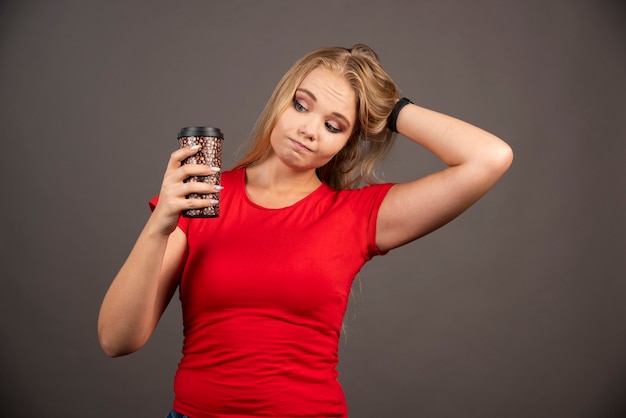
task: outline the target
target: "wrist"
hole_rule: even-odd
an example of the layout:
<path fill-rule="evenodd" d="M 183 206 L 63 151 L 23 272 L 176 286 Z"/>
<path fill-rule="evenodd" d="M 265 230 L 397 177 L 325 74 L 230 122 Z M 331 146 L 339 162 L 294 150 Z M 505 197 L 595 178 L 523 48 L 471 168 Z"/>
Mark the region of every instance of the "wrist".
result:
<path fill-rule="evenodd" d="M 151 239 L 163 239 L 167 240 L 172 232 L 176 229 L 178 218 L 178 216 L 171 216 L 160 213 L 159 208 L 155 208 L 145 225 L 143 232 L 144 234 Z"/>
<path fill-rule="evenodd" d="M 403 97 L 396 103 L 393 109 L 388 118 L 388 128 L 394 132 L 398 133 L 397 127 L 396 125 L 398 116 L 403 108 L 408 104 L 414 104 L 411 100 L 405 97 Z"/>

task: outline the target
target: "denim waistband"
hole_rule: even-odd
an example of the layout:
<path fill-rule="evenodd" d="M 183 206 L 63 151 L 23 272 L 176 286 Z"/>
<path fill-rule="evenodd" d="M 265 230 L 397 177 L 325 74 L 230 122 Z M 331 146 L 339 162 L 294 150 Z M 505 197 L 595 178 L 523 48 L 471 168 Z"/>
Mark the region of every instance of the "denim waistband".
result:
<path fill-rule="evenodd" d="M 169 414 L 168 414 L 166 418 L 191 418 L 182 414 L 181 414 L 174 410 L 171 410 Z"/>

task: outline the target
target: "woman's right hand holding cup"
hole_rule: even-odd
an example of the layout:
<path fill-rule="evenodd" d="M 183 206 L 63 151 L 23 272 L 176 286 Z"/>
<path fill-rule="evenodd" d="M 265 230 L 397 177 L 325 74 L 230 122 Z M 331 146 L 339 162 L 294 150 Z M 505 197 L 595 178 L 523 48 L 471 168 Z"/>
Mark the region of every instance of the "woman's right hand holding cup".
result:
<path fill-rule="evenodd" d="M 202 182 L 185 182 L 189 177 L 214 175 L 220 169 L 216 167 L 212 167 L 202 164 L 182 164 L 183 160 L 197 153 L 200 146 L 183 147 L 173 152 L 170 158 L 164 175 L 157 205 L 153 212 L 151 220 L 156 223 L 155 228 L 164 235 L 170 235 L 176 227 L 180 215 L 183 210 L 204 208 L 217 203 L 207 199 L 195 198 L 187 198 L 188 195 L 194 193 L 201 194 L 218 193 L 222 187 Z"/>

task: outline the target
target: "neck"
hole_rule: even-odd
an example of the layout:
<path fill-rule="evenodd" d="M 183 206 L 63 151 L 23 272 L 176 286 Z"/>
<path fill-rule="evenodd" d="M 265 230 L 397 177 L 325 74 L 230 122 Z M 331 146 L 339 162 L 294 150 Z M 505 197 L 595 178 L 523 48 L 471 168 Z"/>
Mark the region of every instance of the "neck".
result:
<path fill-rule="evenodd" d="M 254 164 L 247 168 L 247 184 L 254 187 L 258 187 L 269 191 L 302 193 L 309 193 L 318 187 L 321 183 L 314 169 L 299 171 L 290 169 L 279 163 L 275 157 L 271 156 L 265 160 Z"/>

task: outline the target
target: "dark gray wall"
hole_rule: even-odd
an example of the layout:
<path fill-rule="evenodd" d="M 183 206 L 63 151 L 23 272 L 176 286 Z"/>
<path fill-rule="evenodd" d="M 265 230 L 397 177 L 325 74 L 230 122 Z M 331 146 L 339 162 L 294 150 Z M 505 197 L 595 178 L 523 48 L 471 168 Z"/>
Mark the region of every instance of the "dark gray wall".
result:
<path fill-rule="evenodd" d="M 172 402 L 172 378 L 180 354 L 181 332 L 179 305 L 174 300 L 147 347 L 127 358 L 109 359 L 98 348 L 95 324 L 101 299 L 148 215 L 147 200 L 158 192 L 162 172 L 180 127 L 192 124 L 219 125 L 226 134 L 225 163 L 232 163 L 276 82 L 294 60 L 315 47 L 365 42 L 374 47 L 405 94 L 422 105 L 466 119 L 503 137 L 515 149 L 515 164 L 491 193 L 461 217 L 434 234 L 373 261 L 363 270 L 346 318 L 340 370 L 352 417 L 626 417 L 625 189 L 626 37 L 623 1 L 503 1 L 497 0 L 353 1 L 34 1 L 20 0 L 0 4 L 0 124 L 3 141 L 0 164 L 2 185 L 0 326 L 2 415 L 26 417 L 164 416 Z M 385 166 L 386 178 L 397 182 L 440 168 L 438 162 L 401 137 Z"/>

